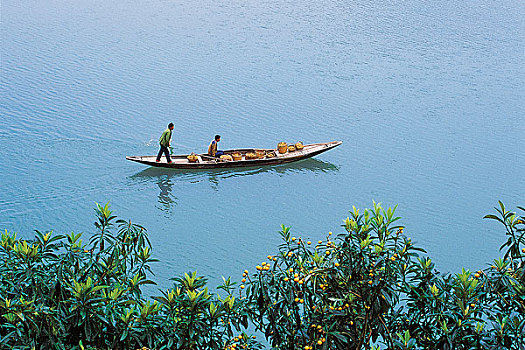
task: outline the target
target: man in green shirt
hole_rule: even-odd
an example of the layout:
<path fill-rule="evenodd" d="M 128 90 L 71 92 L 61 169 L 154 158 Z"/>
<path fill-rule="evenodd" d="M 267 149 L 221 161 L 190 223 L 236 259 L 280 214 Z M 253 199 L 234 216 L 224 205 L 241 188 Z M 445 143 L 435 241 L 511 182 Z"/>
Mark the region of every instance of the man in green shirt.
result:
<path fill-rule="evenodd" d="M 170 156 L 169 148 L 171 144 L 172 129 L 173 130 L 174 129 L 174 125 L 173 123 L 169 123 L 168 128 L 164 131 L 159 140 L 160 145 L 160 149 L 156 159 L 156 162 L 160 162 L 161 157 L 163 152 L 165 155 L 167 160 L 167 164 L 172 163 Z"/>

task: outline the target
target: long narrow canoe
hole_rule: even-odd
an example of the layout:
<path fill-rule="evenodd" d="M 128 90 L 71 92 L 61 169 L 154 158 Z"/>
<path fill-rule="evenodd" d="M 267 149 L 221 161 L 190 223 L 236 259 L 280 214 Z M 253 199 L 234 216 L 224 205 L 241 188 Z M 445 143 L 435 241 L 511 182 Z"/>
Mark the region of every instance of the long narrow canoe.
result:
<path fill-rule="evenodd" d="M 293 162 L 312 157 L 339 146 L 343 142 L 339 141 L 332 141 L 334 142 L 309 144 L 305 145 L 303 149 L 281 154 L 275 149 L 236 149 L 224 151 L 225 154 L 230 155 L 234 153 L 238 153 L 242 154 L 242 159 L 234 161 L 223 160 L 218 158 L 209 156 L 206 154 L 197 154 L 197 162 L 190 162 L 187 155 L 175 155 L 171 156 L 172 163 L 167 163 L 166 159 L 163 155 L 160 162 L 156 162 L 156 156 L 126 156 L 126 159 L 132 161 L 155 167 L 159 167 L 181 169 L 200 169 L 223 168 L 230 168 L 258 166 L 275 165 Z M 254 153 L 257 151 L 264 151 L 264 156 L 257 159 L 246 159 L 246 153 Z"/>

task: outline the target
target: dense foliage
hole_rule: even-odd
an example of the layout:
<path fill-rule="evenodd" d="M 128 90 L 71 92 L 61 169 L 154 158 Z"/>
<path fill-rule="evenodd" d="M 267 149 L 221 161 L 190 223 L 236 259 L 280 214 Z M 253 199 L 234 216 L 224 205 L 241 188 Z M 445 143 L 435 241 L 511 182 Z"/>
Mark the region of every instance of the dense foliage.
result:
<path fill-rule="evenodd" d="M 501 248 L 505 253 L 488 267 L 474 272 L 464 270 L 456 274 L 443 274 L 436 270 L 430 258 L 404 234 L 393 209 L 384 209 L 374 202 L 374 208 L 362 211 L 354 208 L 339 234 L 329 233 L 325 240 L 313 242 L 292 235 L 289 228 L 282 226 L 283 241 L 276 254 L 272 254 L 251 273 L 245 269 L 240 287 L 228 279 L 220 286 L 218 295 L 208 292 L 204 278 L 192 273 L 173 279 L 174 287 L 151 299 L 145 297 L 141 289 L 149 280 L 152 251 L 146 230 L 141 226 L 116 218 L 108 206 L 97 206 L 96 233 L 84 244 L 81 234 L 59 235 L 37 232 L 34 241 L 25 241 L 6 231 L 0 241 L 0 345 L 5 348 L 66 349 L 136 349 L 144 346 L 154 349 L 218 349 L 261 348 L 269 344 L 278 349 L 365 349 L 379 348 L 400 349 L 525 349 L 525 217 L 509 211 L 500 203 L 497 213 L 486 217 L 500 222 L 505 228 L 507 239 Z M 247 328 L 263 333 L 266 338 L 264 346 L 246 332 Z"/>
<path fill-rule="evenodd" d="M 488 218 L 500 221 L 505 227 L 508 239 L 501 249 L 507 249 L 503 258 L 495 260 L 489 268 L 472 272 L 465 269 L 456 274 L 442 274 L 434 268 L 432 261 L 403 234 L 403 227 L 395 225 L 398 219 L 391 208 L 385 210 L 374 202 L 374 209 L 361 212 L 355 208 L 344 224 L 345 232 L 334 238 L 330 232 L 325 240 L 313 243 L 291 235 L 289 228 L 283 227 L 281 232 L 284 242 L 275 256 L 267 256 L 270 261 L 257 266 L 258 273 L 250 277 L 247 291 L 251 304 L 251 315 L 254 321 L 270 340 L 273 346 L 282 349 L 368 349 L 380 344 L 389 349 L 525 349 L 525 287 L 524 268 L 525 246 L 525 218 L 506 210 L 501 202 L 497 215 L 487 215 Z"/>
<path fill-rule="evenodd" d="M 246 303 L 233 295 L 233 287 L 228 279 L 220 288 L 226 293 L 223 298 L 208 292 L 205 279 L 193 273 L 174 279 L 174 288 L 163 292 L 161 296 L 148 301 L 142 293 L 141 286 L 154 283 L 148 279 L 151 263 L 155 261 L 151 256 L 151 247 L 145 228 L 124 220 L 117 220 L 108 206 L 97 205 L 97 233 L 91 237 L 90 243 L 84 245 L 81 234 L 72 233 L 67 236 L 36 232 L 36 239 L 30 242 L 18 239 L 15 234 L 3 233 L 0 243 L 0 314 L 2 321 L 0 331 L 0 344 L 6 348 L 67 349 L 79 348 L 117 349 L 133 349 L 144 346 L 157 349 L 177 348 L 184 349 L 220 349 L 234 337 L 234 328 L 241 329 L 241 325 L 247 326 Z M 241 333 L 242 342 L 254 347 L 254 340 Z"/>

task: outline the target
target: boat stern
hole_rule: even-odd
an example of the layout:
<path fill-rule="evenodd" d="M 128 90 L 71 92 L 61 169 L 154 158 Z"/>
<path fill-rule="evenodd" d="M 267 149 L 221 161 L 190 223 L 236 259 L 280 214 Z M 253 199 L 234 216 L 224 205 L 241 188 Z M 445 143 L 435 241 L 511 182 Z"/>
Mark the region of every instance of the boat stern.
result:
<path fill-rule="evenodd" d="M 136 162 L 141 160 L 142 157 L 138 156 L 126 156 L 126 160 L 135 161 L 136 161 Z"/>

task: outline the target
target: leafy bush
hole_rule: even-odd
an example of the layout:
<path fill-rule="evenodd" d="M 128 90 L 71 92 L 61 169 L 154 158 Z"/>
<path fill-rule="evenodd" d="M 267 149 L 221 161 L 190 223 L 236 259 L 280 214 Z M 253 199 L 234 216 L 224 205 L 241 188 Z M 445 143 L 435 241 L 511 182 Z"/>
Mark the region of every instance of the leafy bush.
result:
<path fill-rule="evenodd" d="M 292 235 L 288 227 L 282 227 L 283 242 L 276 253 L 260 264 L 252 274 L 245 270 L 239 288 L 227 278 L 219 288 L 224 297 L 209 292 L 204 278 L 192 272 L 173 279 L 174 286 L 157 297 L 147 298 L 142 293 L 142 286 L 155 283 L 149 280 L 151 262 L 155 262 L 146 230 L 142 226 L 115 218 L 108 205 L 96 207 L 96 232 L 87 244 L 82 243 L 82 234 L 59 235 L 37 232 L 34 241 L 25 241 L 5 231 L 0 241 L 0 343 L 5 348 L 66 349 L 135 349 L 145 346 L 156 349 L 256 349 L 264 347 L 244 331 L 248 328 L 259 330 L 274 348 L 283 349 L 503 349 L 525 349 L 525 275 L 525 218 L 507 210 L 501 202 L 496 214 L 485 217 L 503 223 L 508 240 L 502 245 L 503 258 L 495 260 L 490 267 L 474 272 L 464 270 L 456 274 L 443 274 L 436 270 L 430 258 L 405 235 L 392 208 L 385 209 L 375 202 L 373 209 L 353 210 L 343 225 L 343 233 L 327 235 L 326 239 L 313 243 Z"/>
<path fill-rule="evenodd" d="M 233 340 L 234 329 L 239 330 L 248 323 L 245 302 L 233 295 L 233 286 L 228 279 L 220 288 L 226 293 L 224 299 L 207 291 L 205 279 L 193 273 L 174 279 L 174 288 L 151 300 L 147 300 L 142 294 L 141 286 L 155 283 L 148 279 L 150 264 L 156 260 L 151 257 L 151 246 L 145 229 L 141 226 L 116 218 L 108 206 L 97 205 L 97 232 L 87 245 L 83 243 L 81 234 L 72 233 L 66 236 L 37 232 L 34 241 L 19 240 L 15 234 L 3 233 L 0 242 L 0 316 L 2 320 L 0 331 L 0 343 L 7 348 L 47 348 L 66 349 L 90 347 L 102 349 L 132 349 L 144 346 L 157 349 L 173 348 L 190 349 L 220 349 Z M 253 339 L 241 332 L 241 343 L 257 347 Z"/>
<path fill-rule="evenodd" d="M 283 226 L 281 233 L 284 242 L 275 256 L 268 256 L 268 260 L 255 268 L 259 271 L 250 277 L 246 288 L 251 307 L 250 314 L 256 325 L 270 340 L 273 346 L 282 349 L 369 349 L 382 344 L 389 349 L 471 349 L 492 348 L 525 349 L 525 297 L 524 276 L 525 242 L 524 217 L 508 211 L 500 201 L 499 216 L 487 215 L 488 218 L 500 221 L 505 226 L 508 239 L 501 249 L 507 248 L 504 258 L 495 260 L 490 268 L 473 272 L 466 270 L 456 274 L 443 274 L 436 270 L 432 261 L 403 234 L 403 227 L 396 224 L 395 209 L 384 209 L 374 202 L 374 208 L 361 213 L 355 207 L 343 226 L 345 232 L 334 237 L 330 232 L 325 240 L 313 243 L 291 235 L 289 228 Z"/>

